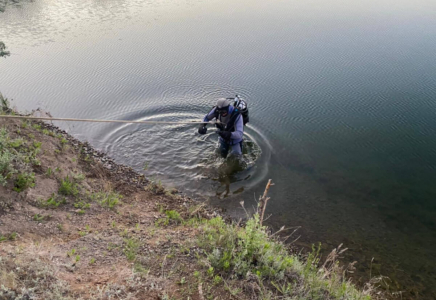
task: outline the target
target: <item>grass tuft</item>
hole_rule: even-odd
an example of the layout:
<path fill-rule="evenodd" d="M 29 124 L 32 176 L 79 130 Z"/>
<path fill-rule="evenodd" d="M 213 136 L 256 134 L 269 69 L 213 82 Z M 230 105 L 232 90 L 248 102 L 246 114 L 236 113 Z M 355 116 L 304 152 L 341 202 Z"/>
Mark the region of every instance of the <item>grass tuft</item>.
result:
<path fill-rule="evenodd" d="M 73 196 L 77 196 L 79 192 L 78 189 L 77 185 L 74 180 L 72 180 L 68 175 L 66 178 L 61 181 L 61 184 L 58 191 L 59 193 L 59 194 L 67 196 L 71 195 Z"/>
<path fill-rule="evenodd" d="M 122 204 L 121 203 L 122 196 L 120 194 L 113 192 L 99 192 L 91 195 L 91 199 L 99 203 L 101 206 L 110 208 L 111 209 L 115 208 L 118 204 Z"/>

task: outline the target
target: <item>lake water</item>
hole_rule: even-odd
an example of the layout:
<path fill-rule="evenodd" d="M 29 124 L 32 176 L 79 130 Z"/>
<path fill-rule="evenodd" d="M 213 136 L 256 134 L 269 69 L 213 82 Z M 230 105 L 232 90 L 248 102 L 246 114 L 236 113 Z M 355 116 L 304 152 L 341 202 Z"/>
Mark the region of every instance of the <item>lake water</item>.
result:
<path fill-rule="evenodd" d="M 217 136 L 211 128 L 206 136 L 199 136 L 192 125 L 124 125 L 85 123 L 57 123 L 64 129 L 108 153 L 118 161 L 188 193 L 209 200 L 237 217 L 243 214 L 238 202 L 244 199 L 246 207 L 252 207 L 270 177 L 276 185 L 270 191 L 272 199 L 268 205 L 272 225 L 301 226 L 296 246 L 306 246 L 320 241 L 327 252 L 342 243 L 349 248 L 344 261 L 358 260 L 355 280 L 363 282 L 371 275 L 387 275 L 391 291 L 402 291 L 402 299 L 436 299 L 436 2 L 425 0 L 332 1 L 310 0 L 237 1 L 221 0 L 96 0 L 66 1 L 35 0 L 7 4 L 0 15 L 0 40 L 5 42 L 13 55 L 0 61 L 0 91 L 21 110 L 42 109 L 57 117 L 142 120 L 191 121 L 201 119 L 219 97 L 229 97 L 239 94 L 249 102 L 250 122 L 246 129 L 247 170 L 235 173 L 229 170 L 231 164 L 217 158 L 214 153 Z"/>

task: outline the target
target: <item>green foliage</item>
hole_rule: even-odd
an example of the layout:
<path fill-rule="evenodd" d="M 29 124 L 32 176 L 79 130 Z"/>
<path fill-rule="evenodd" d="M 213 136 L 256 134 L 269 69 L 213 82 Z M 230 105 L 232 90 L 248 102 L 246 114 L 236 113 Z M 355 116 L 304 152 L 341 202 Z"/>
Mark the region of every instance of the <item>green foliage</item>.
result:
<path fill-rule="evenodd" d="M 126 258 L 130 261 L 134 261 L 135 259 L 140 246 L 139 241 L 133 238 L 128 238 L 124 239 L 124 245 L 123 252 L 126 256 Z"/>
<path fill-rule="evenodd" d="M 23 119 L 21 123 L 21 127 L 24 129 L 29 127 L 30 125 L 29 121 L 24 119 Z"/>
<path fill-rule="evenodd" d="M 17 177 L 14 183 L 14 191 L 19 192 L 21 192 L 30 187 L 34 187 L 35 183 L 35 175 L 34 173 L 30 173 L 24 172 L 26 173 L 20 173 Z"/>
<path fill-rule="evenodd" d="M 208 260 L 214 268 L 220 271 L 231 271 L 238 275 L 244 276 L 249 272 L 255 274 L 261 278 L 279 279 L 283 278 L 286 270 L 292 266 L 293 262 L 293 258 L 287 255 L 286 250 L 283 245 L 270 239 L 266 231 L 266 227 L 260 225 L 259 217 L 256 215 L 248 221 L 245 229 L 241 229 L 231 224 L 227 224 L 219 217 L 206 221 L 204 234 L 200 239 L 200 244 L 209 248 Z"/>
<path fill-rule="evenodd" d="M 220 284 L 223 280 L 221 276 L 217 275 L 215 275 L 213 279 L 213 283 L 216 285 Z"/>
<path fill-rule="evenodd" d="M 91 258 L 89 264 L 91 265 L 95 264 L 96 260 L 95 258 Z"/>
<path fill-rule="evenodd" d="M 181 285 L 184 285 L 186 282 L 186 278 L 184 277 L 182 277 L 178 283 Z"/>
<path fill-rule="evenodd" d="M 183 222 L 183 219 L 177 211 L 173 210 L 168 210 L 170 211 L 165 211 L 166 216 L 167 218 L 166 225 L 168 224 L 169 220 L 172 220 L 176 222 L 176 223 L 180 223 Z"/>
<path fill-rule="evenodd" d="M 42 125 L 35 123 L 31 126 L 38 131 L 41 131 L 42 129 Z"/>
<path fill-rule="evenodd" d="M 56 208 L 60 205 L 66 203 L 66 199 L 65 198 L 57 199 L 56 195 L 55 194 L 51 194 L 53 195 L 45 201 L 41 201 L 41 204 L 43 207 Z"/>
<path fill-rule="evenodd" d="M 83 173 L 77 172 L 79 173 L 75 173 L 73 176 L 74 180 L 77 181 L 83 181 L 85 179 L 85 175 Z"/>
<path fill-rule="evenodd" d="M 0 242 L 6 241 L 9 240 L 15 240 L 17 237 L 17 233 L 15 232 L 11 232 L 13 233 L 9 234 L 9 236 L 4 236 L 0 234 Z"/>
<path fill-rule="evenodd" d="M 35 149 L 40 149 L 42 145 L 42 142 L 38 142 L 34 141 L 33 144 L 34 149 L 37 150 Z"/>
<path fill-rule="evenodd" d="M 77 208 L 84 210 L 85 209 L 89 209 L 90 207 L 90 203 L 87 203 L 82 200 L 77 201 L 79 202 L 74 203 L 74 207 Z"/>
<path fill-rule="evenodd" d="M 64 147 L 67 143 L 68 142 L 67 139 L 66 140 L 63 136 L 60 141 L 62 147 Z"/>
<path fill-rule="evenodd" d="M 74 248 L 68 252 L 67 255 L 68 257 L 72 257 L 76 252 L 76 248 L 75 250 Z"/>
<path fill-rule="evenodd" d="M 7 179 L 14 173 L 16 172 L 12 164 L 13 160 L 17 157 L 10 150 L 8 146 L 9 146 L 9 138 L 8 133 L 5 128 L 1 128 L 0 131 L 0 183 L 1 185 L 5 185 L 7 183 Z"/>
<path fill-rule="evenodd" d="M 171 221 L 177 224 L 182 223 L 184 221 L 180 214 L 177 211 L 173 210 L 168 210 L 164 212 L 166 216 L 165 218 L 162 218 L 157 221 L 156 220 L 156 225 L 158 225 L 162 224 L 166 226 L 167 224 L 168 226 Z"/>
<path fill-rule="evenodd" d="M 33 218 L 33 220 L 39 222 L 44 220 L 45 218 L 45 216 L 39 214 L 35 214 Z"/>
<path fill-rule="evenodd" d="M 24 140 L 21 138 L 17 139 L 16 139 L 9 142 L 9 146 L 13 148 L 17 148 L 21 147 L 24 143 Z"/>
<path fill-rule="evenodd" d="M 68 175 L 66 178 L 61 181 L 61 184 L 58 191 L 60 194 L 68 196 L 70 195 L 75 196 L 77 196 L 79 192 L 78 189 L 77 185 L 74 180 L 70 179 L 70 178 Z"/>
<path fill-rule="evenodd" d="M 226 224 L 220 216 L 209 220 L 196 221 L 201 224 L 199 228 L 202 232 L 197 241 L 199 246 L 206 251 L 206 256 L 208 263 L 207 275 L 214 284 L 220 284 L 224 277 L 231 278 L 250 277 L 255 276 L 261 292 L 260 299 L 273 299 L 272 295 L 278 292 L 286 299 L 324 299 L 326 294 L 332 295 L 331 299 L 364 300 L 372 299 L 367 292 L 360 292 L 348 281 L 343 276 L 343 272 L 337 263 L 332 263 L 331 267 L 318 269 L 320 246 L 313 248 L 312 252 L 308 254 L 306 262 L 301 262 L 297 256 L 289 254 L 284 244 L 271 238 L 266 227 L 260 224 L 259 216 L 256 214 L 246 222 L 245 229 L 233 224 Z M 264 286 L 263 281 L 269 282 L 277 290 L 273 293 Z M 286 275 L 297 276 L 297 280 L 290 281 Z M 233 290 L 227 286 L 228 291 Z"/>
<path fill-rule="evenodd" d="M 6 98 L 0 93 L 0 110 L 1 112 L 5 112 L 6 113 L 10 111 L 10 107 L 9 106 L 10 104 L 8 99 Z"/>
<path fill-rule="evenodd" d="M 99 192 L 91 195 L 91 199 L 97 202 L 102 206 L 112 209 L 117 205 L 121 203 L 122 196 L 120 194 L 113 192 Z"/>

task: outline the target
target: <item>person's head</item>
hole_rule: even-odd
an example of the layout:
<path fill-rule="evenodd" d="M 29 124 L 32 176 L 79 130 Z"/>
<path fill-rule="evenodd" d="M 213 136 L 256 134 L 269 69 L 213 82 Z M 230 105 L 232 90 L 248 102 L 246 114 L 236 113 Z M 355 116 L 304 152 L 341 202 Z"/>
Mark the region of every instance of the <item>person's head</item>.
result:
<path fill-rule="evenodd" d="M 221 116 L 226 117 L 229 112 L 230 104 L 231 106 L 232 101 L 229 99 L 221 98 L 223 99 L 218 99 L 216 106 L 216 110 Z"/>

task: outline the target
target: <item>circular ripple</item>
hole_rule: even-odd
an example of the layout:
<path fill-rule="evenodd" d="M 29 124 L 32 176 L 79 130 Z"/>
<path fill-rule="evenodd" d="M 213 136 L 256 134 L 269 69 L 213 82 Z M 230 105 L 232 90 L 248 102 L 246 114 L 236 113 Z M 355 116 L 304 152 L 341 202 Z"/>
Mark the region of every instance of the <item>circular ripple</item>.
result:
<path fill-rule="evenodd" d="M 186 192 L 203 197 L 227 197 L 233 194 L 238 194 L 256 185 L 260 180 L 264 179 L 268 171 L 268 164 L 271 154 L 271 147 L 269 143 L 258 129 L 252 126 L 247 126 L 244 134 L 243 153 L 243 159 L 238 161 L 230 157 L 223 160 L 216 152 L 218 137 L 214 128 L 210 125 L 207 135 L 199 136 L 197 132 L 197 125 L 181 124 L 164 124 L 148 125 L 126 124 L 121 125 L 115 124 L 102 130 L 100 146 L 110 155 L 150 177 L 161 180 L 168 185 L 172 185 L 182 189 Z M 183 111 L 183 107 L 175 105 L 166 106 L 118 117 L 127 120 L 183 121 L 197 121 L 203 117 L 199 114 L 195 115 Z"/>

